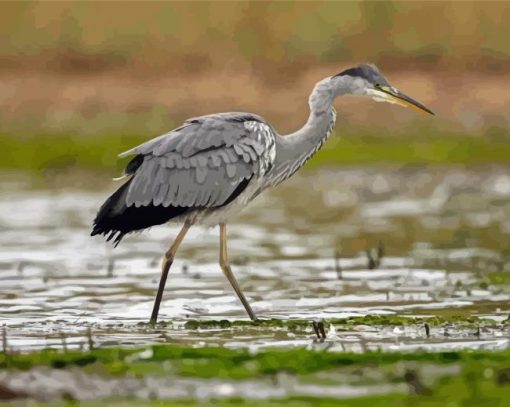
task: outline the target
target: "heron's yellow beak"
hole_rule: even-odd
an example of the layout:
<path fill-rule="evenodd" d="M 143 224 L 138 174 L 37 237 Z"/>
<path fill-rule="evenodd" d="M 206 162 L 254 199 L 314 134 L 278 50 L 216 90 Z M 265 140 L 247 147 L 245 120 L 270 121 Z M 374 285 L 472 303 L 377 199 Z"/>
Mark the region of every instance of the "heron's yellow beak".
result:
<path fill-rule="evenodd" d="M 375 93 L 377 93 L 377 96 L 381 98 L 385 101 L 398 104 L 405 107 L 409 107 L 414 109 L 423 113 L 427 113 L 433 115 L 435 114 L 423 105 L 415 100 L 396 89 L 388 86 L 379 86 L 375 89 Z"/>

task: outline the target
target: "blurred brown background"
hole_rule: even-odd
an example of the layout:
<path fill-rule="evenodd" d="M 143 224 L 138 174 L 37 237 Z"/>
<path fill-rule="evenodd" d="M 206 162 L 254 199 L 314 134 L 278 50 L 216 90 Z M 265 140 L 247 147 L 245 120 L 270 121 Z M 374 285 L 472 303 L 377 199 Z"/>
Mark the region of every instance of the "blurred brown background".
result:
<path fill-rule="evenodd" d="M 307 97 L 314 83 L 324 77 L 361 62 L 375 62 L 394 85 L 432 108 L 439 115 L 434 126 L 479 135 L 488 127 L 507 128 L 510 120 L 509 72 L 510 64 L 510 8 L 506 2 L 315 2 L 2 2 L 0 6 L 0 132 L 18 131 L 71 132 L 75 134 L 106 134 L 110 131 L 144 132 L 150 136 L 169 129 L 185 117 L 225 110 L 253 111 L 264 115 L 281 132 L 291 131 L 302 124 L 307 114 Z M 414 126 L 426 119 L 414 112 L 361 99 L 338 100 L 337 108 L 341 113 L 339 126 L 376 126 L 398 130 Z"/>

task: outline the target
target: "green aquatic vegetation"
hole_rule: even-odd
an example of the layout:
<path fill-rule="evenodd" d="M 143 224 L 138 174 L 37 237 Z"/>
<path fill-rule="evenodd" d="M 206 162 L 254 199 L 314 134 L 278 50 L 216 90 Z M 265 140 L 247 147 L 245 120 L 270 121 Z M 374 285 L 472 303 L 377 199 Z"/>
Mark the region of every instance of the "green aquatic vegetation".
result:
<path fill-rule="evenodd" d="M 419 395 L 395 392 L 390 394 L 339 399 L 328 397 L 290 397 L 261 400 L 251 400 L 239 398 L 213 399 L 207 401 L 187 400 L 101 400 L 102 405 L 113 407 L 181 407 L 204 406 L 233 407 L 231 406 L 257 407 L 261 406 L 268 407 L 313 407 L 317 406 L 322 407 L 406 407 L 410 406 L 425 407 L 442 407 L 446 405 L 452 405 L 486 406 L 490 405 L 503 406 L 510 395 L 510 387 L 498 386 L 485 381 L 478 383 L 484 387 L 484 392 L 479 394 L 466 391 L 466 386 L 462 379 L 452 380 L 440 385 L 435 388 L 436 392 L 429 395 Z M 31 403 L 31 405 L 42 407 L 66 407 L 71 404 L 63 402 L 41 403 Z M 82 401 L 78 404 L 83 407 L 97 406 L 98 400 L 92 401 Z M 0 407 L 8 406 L 10 405 L 0 403 Z"/>
<path fill-rule="evenodd" d="M 484 276 L 484 280 L 485 280 L 490 284 L 501 285 L 505 285 L 510 283 L 510 271 L 493 271 L 495 272 L 490 272 L 485 274 Z"/>
<path fill-rule="evenodd" d="M 78 367 L 82 368 L 96 363 L 102 365 L 107 366 L 112 370 L 119 367 L 119 362 L 125 361 L 128 356 L 137 350 L 117 348 L 102 348 L 86 352 L 74 351 L 67 351 L 61 352 L 54 349 L 46 349 L 36 352 L 26 354 L 18 353 L 0 353 L 0 368 L 8 368 L 13 367 L 19 369 L 26 370 L 38 366 L 49 366 L 57 369 L 61 369 L 71 367 Z"/>
<path fill-rule="evenodd" d="M 418 355 L 408 355 L 405 365 L 397 356 L 387 360 L 380 359 L 362 363 L 374 369 L 378 368 L 377 362 L 389 362 L 394 379 L 389 382 L 402 385 L 387 394 L 343 398 L 302 396 L 294 395 L 263 400 L 249 400 L 242 398 L 215 398 L 205 401 L 199 401 L 191 399 L 171 400 L 143 400 L 123 399 L 120 393 L 115 399 L 101 400 L 101 404 L 118 407 L 143 406 L 184 406 L 205 405 L 231 406 L 235 405 L 248 406 L 386 406 L 429 406 L 458 405 L 504 405 L 510 394 L 510 355 L 508 351 L 486 352 L 462 352 L 455 358 L 435 358 L 434 354 Z M 434 363 L 450 363 L 454 363 L 459 369 L 435 372 L 431 378 L 428 373 Z M 47 403 L 32 403 L 39 406 L 50 406 L 68 405 L 69 399 Z M 99 400 L 80 401 L 81 406 L 96 406 Z M 365 385 L 365 374 L 358 376 L 358 385 Z M 389 383 L 382 375 L 380 383 Z M 334 370 L 332 374 L 337 374 L 340 370 Z M 330 387 L 335 385 L 331 383 L 325 385 Z M 322 383 L 317 383 L 319 390 Z M 422 370 L 420 366 L 428 368 Z"/>
<path fill-rule="evenodd" d="M 317 350 L 303 349 L 267 349 L 254 354 L 244 349 L 228 349 L 220 347 L 211 347 L 197 348 L 165 344 L 138 349 L 104 348 L 86 352 L 46 350 L 24 354 L 0 354 L 0 368 L 27 370 L 39 366 L 48 366 L 58 369 L 63 369 L 72 367 L 84 369 L 88 371 L 102 371 L 112 374 L 122 375 L 127 374 L 137 375 L 169 373 L 190 377 L 243 379 L 275 374 L 279 372 L 301 375 L 344 366 L 361 366 L 391 364 L 399 362 L 424 362 L 441 364 L 454 362 L 491 364 L 503 362 L 510 366 L 510 350 L 493 352 L 485 351 L 475 351 L 392 353 L 370 351 L 362 354 L 347 352 L 326 352 L 321 347 Z"/>
<path fill-rule="evenodd" d="M 431 326 L 437 326 L 445 324 L 454 324 L 465 327 L 482 325 L 489 326 L 498 324 L 493 320 L 480 318 L 470 315 L 462 315 L 454 314 L 447 316 L 421 317 L 392 315 L 370 315 L 345 318 L 335 318 L 324 320 L 326 327 L 331 324 L 337 327 L 363 325 L 386 326 L 392 325 L 395 326 L 407 326 L 418 325 L 427 323 Z M 256 321 L 240 320 L 189 320 L 184 324 L 184 328 L 192 330 L 201 329 L 221 329 L 244 328 L 250 327 L 264 329 L 281 328 L 285 328 L 291 331 L 307 331 L 312 329 L 312 320 L 294 320 L 272 319 Z"/>
<path fill-rule="evenodd" d="M 232 321 L 226 320 L 189 320 L 184 324 L 184 328 L 193 330 L 198 329 L 225 329 L 239 327 L 281 328 L 285 328 L 291 331 L 301 330 L 310 326 L 310 321 L 304 320 L 290 320 L 270 319 L 266 320 L 262 319 L 257 321 L 241 320 L 236 320 Z"/>
<path fill-rule="evenodd" d="M 319 372 L 328 372 L 333 380 L 324 383 L 316 379 L 315 385 L 333 386 L 342 381 L 341 376 L 345 369 L 357 368 L 357 382 L 350 385 L 366 385 L 366 372 L 383 368 L 378 380 L 385 383 L 408 385 L 388 394 L 341 399 L 314 397 L 290 396 L 279 399 L 257 400 L 247 400 L 239 398 L 209 400 L 208 403 L 221 406 L 241 405 L 246 406 L 266 405 L 271 406 L 376 406 L 380 405 L 405 406 L 409 405 L 428 406 L 441 406 L 447 401 L 462 405 L 499 405 L 510 396 L 510 350 L 494 351 L 477 350 L 473 351 L 392 353 L 376 352 L 359 353 L 327 352 L 323 350 L 297 349 L 272 349 L 253 353 L 246 350 L 235 350 L 218 347 L 196 348 L 171 345 L 156 345 L 140 349 L 105 348 L 87 352 L 46 350 L 24 354 L 0 354 L 0 369 L 29 369 L 44 365 L 57 369 L 78 368 L 91 373 L 126 375 L 142 378 L 169 374 L 206 379 L 248 379 L 263 376 L 273 377 L 282 372 L 302 377 Z M 121 393 L 117 399 L 103 401 L 112 406 L 184 406 L 203 405 L 204 401 L 188 400 L 123 400 Z M 455 369 L 437 369 L 430 381 L 431 366 L 455 365 Z M 79 402 L 82 406 L 97 405 L 97 400 Z M 50 404 L 36 404 L 58 406 L 59 402 L 54 401 Z"/>
<path fill-rule="evenodd" d="M 411 402 L 412 398 L 402 394 L 391 394 L 393 395 L 356 398 L 343 399 L 325 398 L 303 397 L 291 397 L 279 399 L 259 400 L 249 400 L 237 398 L 231 399 L 214 399 L 207 403 L 194 400 L 151 400 L 115 401 L 105 400 L 101 402 L 110 407 L 181 407 L 204 406 L 212 405 L 222 407 L 238 406 L 253 407 L 265 406 L 272 407 L 290 406 L 295 407 L 310 407 L 314 406 L 325 407 L 340 407 L 391 406 L 408 406 L 407 402 Z M 54 402 L 50 404 L 34 403 L 30 405 L 41 407 L 60 407 L 69 406 L 68 402 Z M 81 407 L 97 406 L 97 401 L 80 402 Z M 0 407 L 12 405 L 0 403 Z M 432 406 L 439 404 L 426 404 Z M 415 404 L 419 406 L 423 404 Z"/>

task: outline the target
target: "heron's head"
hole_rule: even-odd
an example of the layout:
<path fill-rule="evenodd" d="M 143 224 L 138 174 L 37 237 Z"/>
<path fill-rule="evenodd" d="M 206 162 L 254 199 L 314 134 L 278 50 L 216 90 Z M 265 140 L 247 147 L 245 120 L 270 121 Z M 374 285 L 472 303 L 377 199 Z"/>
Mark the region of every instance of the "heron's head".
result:
<path fill-rule="evenodd" d="M 385 77 L 380 72 L 376 66 L 371 64 L 363 64 L 356 67 L 348 69 L 332 77 L 333 80 L 339 80 L 349 85 L 350 93 L 356 95 L 363 95 L 370 96 L 373 100 L 381 102 L 387 102 L 401 105 L 405 107 L 410 107 L 422 112 L 434 115 L 433 112 L 420 103 L 408 96 L 389 84 Z"/>

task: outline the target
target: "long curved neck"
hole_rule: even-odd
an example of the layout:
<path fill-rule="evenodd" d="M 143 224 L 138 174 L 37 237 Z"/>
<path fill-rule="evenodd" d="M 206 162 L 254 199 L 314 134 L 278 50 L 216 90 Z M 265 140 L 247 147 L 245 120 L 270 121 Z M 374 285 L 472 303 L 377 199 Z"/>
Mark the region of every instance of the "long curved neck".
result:
<path fill-rule="evenodd" d="M 350 93 L 350 89 L 348 83 L 339 80 L 335 81 L 327 78 L 317 83 L 309 98 L 310 113 L 307 121 L 304 126 L 295 132 L 285 136 L 281 136 L 277 137 L 277 150 L 275 168 L 274 167 L 275 175 L 273 185 L 278 183 L 289 177 L 320 149 L 331 133 L 335 124 L 336 117 L 336 113 L 332 105 L 335 98 L 340 95 Z"/>

